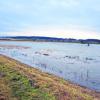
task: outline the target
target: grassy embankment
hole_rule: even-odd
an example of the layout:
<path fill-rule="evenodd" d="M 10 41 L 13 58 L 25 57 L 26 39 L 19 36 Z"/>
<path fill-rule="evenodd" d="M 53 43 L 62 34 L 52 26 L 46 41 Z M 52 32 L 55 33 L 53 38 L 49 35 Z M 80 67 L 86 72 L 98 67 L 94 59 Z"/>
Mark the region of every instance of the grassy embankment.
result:
<path fill-rule="evenodd" d="M 19 62 L 4 56 L 0 55 L 0 100 L 100 100 L 100 93 L 97 93 L 88 89 L 84 88 L 74 84 L 72 84 L 62 79 L 50 74 L 44 73 L 34 68 L 28 66 Z"/>

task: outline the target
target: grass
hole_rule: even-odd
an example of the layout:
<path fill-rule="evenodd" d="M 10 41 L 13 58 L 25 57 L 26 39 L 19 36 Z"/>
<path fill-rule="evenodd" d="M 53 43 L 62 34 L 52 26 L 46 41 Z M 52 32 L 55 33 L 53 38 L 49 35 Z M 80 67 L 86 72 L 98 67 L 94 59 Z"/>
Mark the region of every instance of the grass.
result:
<path fill-rule="evenodd" d="M 46 92 L 43 92 L 39 87 L 35 86 L 32 87 L 30 83 L 30 81 L 27 77 L 22 75 L 18 72 L 15 70 L 11 68 L 10 68 L 6 65 L 1 64 L 0 67 L 0 73 L 3 73 L 1 74 L 5 76 L 2 76 L 2 80 L 4 80 L 3 84 L 6 86 L 10 86 L 8 87 L 11 88 L 11 92 L 10 90 L 12 97 L 15 97 L 19 99 L 17 100 L 49 100 L 50 97 L 51 100 L 55 100 L 55 98 L 53 96 Z"/>
<path fill-rule="evenodd" d="M 100 100 L 100 93 L 96 93 L 96 92 L 79 86 L 71 83 L 55 76 L 50 74 L 44 73 L 36 69 L 21 63 L 10 58 L 0 55 L 0 98 L 1 98 L 0 100 Z"/>

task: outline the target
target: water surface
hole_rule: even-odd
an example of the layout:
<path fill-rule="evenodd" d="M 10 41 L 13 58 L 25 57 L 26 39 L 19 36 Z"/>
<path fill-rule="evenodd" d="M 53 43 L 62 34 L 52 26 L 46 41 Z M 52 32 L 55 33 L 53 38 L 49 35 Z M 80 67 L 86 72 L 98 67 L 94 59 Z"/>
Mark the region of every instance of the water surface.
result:
<path fill-rule="evenodd" d="M 29 42 L 11 41 L 0 41 L 0 53 L 20 61 L 23 63 L 30 65 L 41 70 L 45 72 L 51 73 L 58 76 L 77 84 L 81 85 L 100 92 L 100 52 L 99 54 L 100 49 L 100 45 L 92 44 L 89 46 L 86 45 L 88 44 L 84 44 L 66 43 L 48 42 Z"/>

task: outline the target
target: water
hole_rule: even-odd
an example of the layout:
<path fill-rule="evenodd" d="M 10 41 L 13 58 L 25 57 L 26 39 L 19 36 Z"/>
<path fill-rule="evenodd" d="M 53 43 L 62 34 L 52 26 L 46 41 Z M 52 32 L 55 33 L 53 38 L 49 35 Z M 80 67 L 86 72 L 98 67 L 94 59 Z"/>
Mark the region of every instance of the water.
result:
<path fill-rule="evenodd" d="M 10 41 L 3 41 L 1 42 L 0 43 L 0 53 L 20 61 L 23 63 L 30 65 L 36 68 L 42 70 L 40 71 L 51 73 L 58 76 L 77 84 L 81 85 L 100 92 L 100 52 L 99 54 L 100 49 L 100 45 L 92 44 L 89 46 L 86 45 L 88 44 L 63 43 L 59 43 L 53 42 L 55 43 L 49 42 L 28 42 Z"/>

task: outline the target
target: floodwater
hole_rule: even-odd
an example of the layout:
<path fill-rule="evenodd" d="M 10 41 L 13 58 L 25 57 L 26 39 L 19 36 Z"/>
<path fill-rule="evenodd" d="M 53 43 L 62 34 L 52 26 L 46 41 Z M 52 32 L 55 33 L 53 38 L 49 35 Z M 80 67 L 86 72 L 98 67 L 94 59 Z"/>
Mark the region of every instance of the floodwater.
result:
<path fill-rule="evenodd" d="M 40 69 L 41 71 L 50 73 L 56 75 L 72 82 L 73 83 L 80 84 L 78 85 L 84 86 L 96 91 L 100 92 L 100 45 L 92 44 L 89 46 L 86 44 L 67 43 L 48 42 L 37 42 L 11 41 L 0 41 L 0 54 L 2 54 L 8 56 L 17 60 L 23 63 L 30 65 L 35 68 Z"/>

